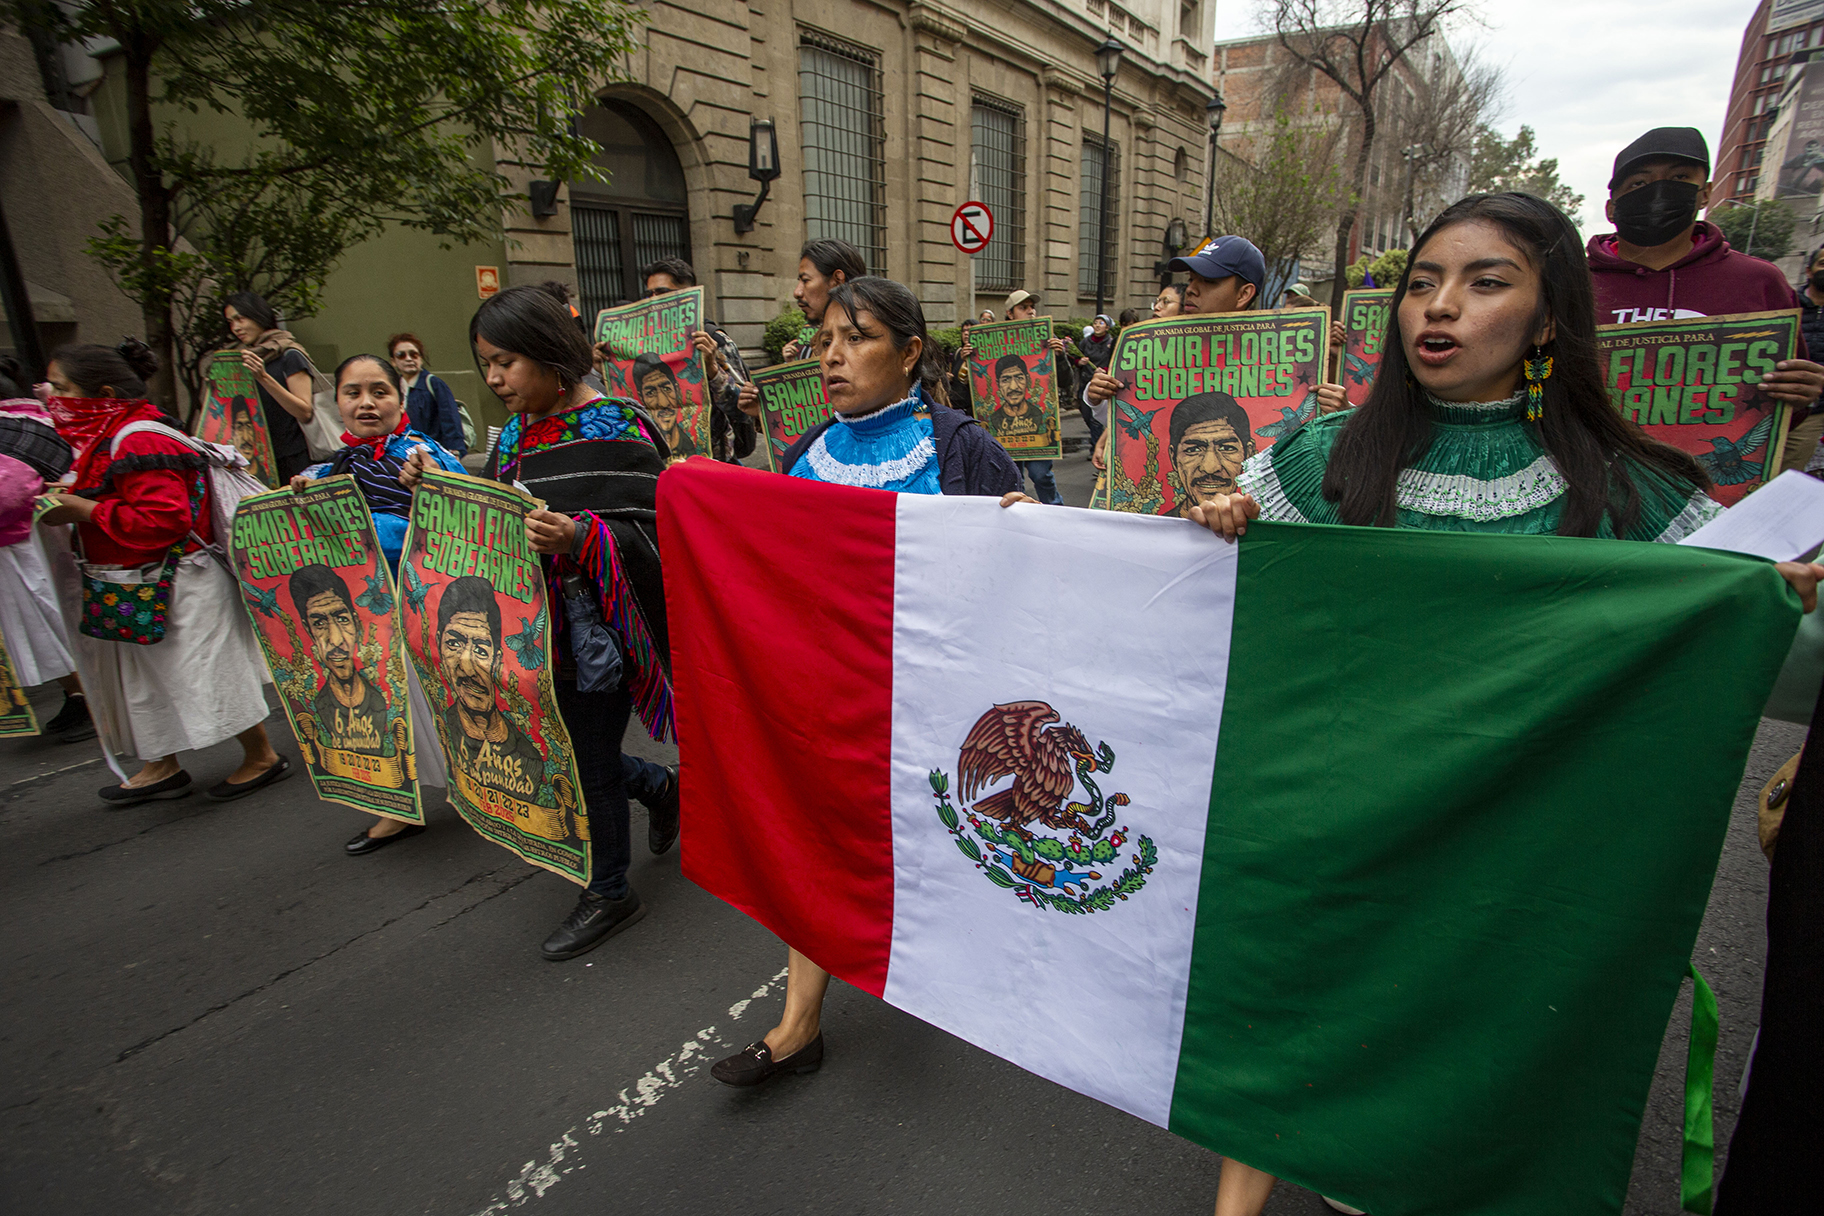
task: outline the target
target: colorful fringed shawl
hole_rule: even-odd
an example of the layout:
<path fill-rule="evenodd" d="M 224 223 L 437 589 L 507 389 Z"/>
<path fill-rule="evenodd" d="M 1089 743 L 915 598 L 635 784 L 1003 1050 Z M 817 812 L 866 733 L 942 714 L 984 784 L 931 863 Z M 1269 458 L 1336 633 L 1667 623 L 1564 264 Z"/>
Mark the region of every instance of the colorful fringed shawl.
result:
<path fill-rule="evenodd" d="M 595 585 L 603 618 L 622 638 L 625 679 L 635 710 L 652 738 L 665 741 L 675 737 L 669 669 L 669 646 L 656 535 L 655 485 L 665 465 L 638 412 L 626 401 L 602 398 L 555 413 L 522 428 L 516 417 L 503 432 L 488 465 L 488 475 L 504 481 L 517 480 L 554 510 L 574 517 L 580 533 L 574 553 L 545 565 L 558 636 L 557 654 L 568 655 L 567 623 L 563 618 L 557 581 L 570 562 Z"/>

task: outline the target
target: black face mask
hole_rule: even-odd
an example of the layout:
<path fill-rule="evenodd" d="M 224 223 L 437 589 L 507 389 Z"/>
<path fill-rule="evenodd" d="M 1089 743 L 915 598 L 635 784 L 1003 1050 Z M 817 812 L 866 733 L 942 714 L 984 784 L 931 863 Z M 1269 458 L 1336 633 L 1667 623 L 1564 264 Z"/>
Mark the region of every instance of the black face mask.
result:
<path fill-rule="evenodd" d="M 1692 225 L 1696 218 L 1699 184 L 1672 180 L 1657 180 L 1614 199 L 1616 230 L 1621 239 L 1637 247 L 1650 248 L 1670 241 Z"/>
<path fill-rule="evenodd" d="M 1809 284 L 1812 289 L 1824 294 L 1824 271 L 1819 271 L 1812 274 L 1809 279 Z"/>

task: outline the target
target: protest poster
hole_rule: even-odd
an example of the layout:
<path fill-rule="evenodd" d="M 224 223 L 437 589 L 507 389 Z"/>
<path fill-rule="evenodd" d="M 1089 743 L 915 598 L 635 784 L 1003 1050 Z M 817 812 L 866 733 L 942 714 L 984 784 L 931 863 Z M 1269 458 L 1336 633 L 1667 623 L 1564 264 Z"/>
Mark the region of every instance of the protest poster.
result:
<path fill-rule="evenodd" d="M 570 737 L 556 705 L 552 674 L 552 630 L 541 561 L 528 545 L 524 517 L 542 504 L 525 493 L 483 478 L 430 470 L 417 487 L 400 566 L 400 609 L 406 644 L 431 707 L 449 773 L 448 795 L 464 819 L 484 836 L 527 861 L 585 886 L 590 879 L 590 845 Z"/>
<path fill-rule="evenodd" d="M 418 786 L 404 649 L 396 617 L 394 585 L 365 500 L 351 475 L 314 480 L 301 494 L 284 489 L 241 499 L 234 520 L 232 554 L 246 609 L 319 798 L 416 825 L 425 822 Z"/>
<path fill-rule="evenodd" d="M 1138 322 L 1123 329 L 1111 356 L 1110 371 L 1123 385 L 1111 402 L 1108 509 L 1145 514 L 1186 514 L 1191 506 L 1218 493 L 1232 493 L 1245 460 L 1295 431 L 1319 413 L 1316 393 L 1328 347 L 1329 309 L 1321 307 L 1168 318 Z"/>
<path fill-rule="evenodd" d="M 830 416 L 830 408 L 825 396 L 819 359 L 804 359 L 754 371 L 750 377 L 760 395 L 762 425 L 767 438 L 766 451 L 769 470 L 785 472 L 781 465 L 783 454 L 801 437 Z"/>
<path fill-rule="evenodd" d="M 607 344 L 612 354 L 603 360 L 602 373 L 607 392 L 640 401 L 668 442 L 673 463 L 694 455 L 713 456 L 709 389 L 701 359 L 692 340 L 702 328 L 705 294 L 699 285 L 600 311 L 595 321 L 595 342 Z"/>
<path fill-rule="evenodd" d="M 1344 342 L 1342 364 L 1339 374 L 1349 404 L 1354 407 L 1365 402 L 1381 361 L 1383 342 L 1391 329 L 1389 312 L 1394 288 L 1368 288 L 1345 291 L 1343 301 Z"/>
<path fill-rule="evenodd" d="M 1612 401 L 1625 417 L 1640 424 L 1648 434 L 1694 455 L 1713 481 L 1712 496 L 1725 506 L 1732 505 L 1776 473 L 1792 408 L 1758 386 L 1778 362 L 1795 357 L 1800 313 L 1786 310 L 1598 327 L 1598 357 Z"/>
<path fill-rule="evenodd" d="M 0 638 L 0 738 L 4 738 L 39 735 L 41 727 L 21 685 L 19 676 L 4 642 Z"/>
<path fill-rule="evenodd" d="M 263 406 L 253 372 L 245 364 L 239 350 L 217 351 L 210 359 L 204 396 L 194 432 L 199 439 L 236 448 L 248 461 L 250 474 L 269 487 L 279 488 L 278 467 L 267 429 Z"/>
<path fill-rule="evenodd" d="M 1060 407 L 1054 354 L 1049 344 L 1054 332 L 1050 317 L 972 326 L 967 339 L 974 349 L 968 365 L 976 412 L 985 427 L 1015 459 L 1054 459 L 1062 457 L 1059 411 Z"/>

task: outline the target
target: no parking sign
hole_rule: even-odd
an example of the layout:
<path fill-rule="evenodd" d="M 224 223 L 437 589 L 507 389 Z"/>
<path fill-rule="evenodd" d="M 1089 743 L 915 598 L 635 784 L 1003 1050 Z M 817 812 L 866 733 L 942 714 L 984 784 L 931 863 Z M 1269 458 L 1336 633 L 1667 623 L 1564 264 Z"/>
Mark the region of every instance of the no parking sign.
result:
<path fill-rule="evenodd" d="M 959 205 L 953 213 L 950 228 L 953 243 L 959 251 L 971 255 L 980 253 L 988 244 L 993 232 L 993 216 L 988 207 L 978 201 L 970 201 Z"/>

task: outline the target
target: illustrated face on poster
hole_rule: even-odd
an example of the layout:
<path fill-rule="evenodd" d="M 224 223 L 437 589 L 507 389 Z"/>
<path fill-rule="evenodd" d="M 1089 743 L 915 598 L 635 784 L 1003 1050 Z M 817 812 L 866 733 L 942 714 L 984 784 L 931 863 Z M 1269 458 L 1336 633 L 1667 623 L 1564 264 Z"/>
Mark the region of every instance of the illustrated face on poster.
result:
<path fill-rule="evenodd" d="M 693 286 L 602 311 L 596 318 L 595 341 L 608 347 L 613 355 L 603 361 L 603 380 L 611 393 L 639 400 L 665 436 L 674 461 L 712 452 L 710 396 L 702 361 L 692 339 L 703 327 L 703 288 Z"/>
<path fill-rule="evenodd" d="M 482 786 L 523 799 L 536 799 L 544 777 L 544 754 L 500 708 L 498 692 L 501 683 L 503 646 L 501 613 L 492 582 L 476 575 L 454 579 L 442 592 L 437 610 L 437 649 L 440 673 L 453 698 L 446 712 L 446 727 L 462 771 Z"/>
<path fill-rule="evenodd" d="M 243 498 L 234 520 L 232 553 L 243 601 L 318 794 L 324 798 L 410 823 L 423 823 L 409 711 L 404 649 L 394 610 L 395 590 L 365 501 L 350 476 L 318 479 L 301 493 L 283 490 Z"/>
<path fill-rule="evenodd" d="M 1360 405 L 1366 401 L 1380 363 L 1389 326 L 1392 288 L 1378 288 L 1345 291 L 1343 307 L 1344 351 L 1340 376 L 1350 405 Z"/>
<path fill-rule="evenodd" d="M 1598 359 L 1613 403 L 1625 418 L 1639 424 L 1649 435 L 1695 456 L 1713 482 L 1712 496 L 1726 506 L 1734 504 L 1776 472 L 1791 406 L 1774 398 L 1760 384 L 1780 361 L 1795 357 L 1799 323 L 1797 311 L 1778 311 L 1598 327 Z"/>
<path fill-rule="evenodd" d="M 1124 386 L 1111 403 L 1108 508 L 1142 513 L 1186 516 L 1191 507 L 1220 494 L 1235 494 L 1245 461 L 1298 430 L 1317 415 L 1316 389 L 1327 348 L 1327 308 L 1167 318 L 1136 323 L 1123 331 L 1111 359 L 1111 372 Z"/>
<path fill-rule="evenodd" d="M 1237 480 L 1247 459 L 1255 454 L 1256 444 L 1247 413 L 1229 394 L 1211 391 L 1186 399 L 1174 409 L 1170 422 L 1171 480 L 1175 501 L 1174 514 L 1187 518 L 1190 507 L 1218 495 L 1238 493 Z"/>
<path fill-rule="evenodd" d="M 383 753 L 387 737 L 388 705 L 385 695 L 364 677 L 359 665 L 361 630 L 359 615 L 346 583 L 327 565 L 313 564 L 300 567 L 289 578 L 289 592 L 322 678 L 313 701 L 319 737 L 332 749 L 378 755 Z"/>
<path fill-rule="evenodd" d="M 972 392 L 984 427 L 1016 458 L 1054 458 L 1062 454 L 1054 356 L 1049 344 L 1052 328 L 1049 317 L 979 326 L 970 330 Z"/>
<path fill-rule="evenodd" d="M 427 472 L 414 495 L 411 526 L 400 562 L 402 617 L 406 640 L 432 708 L 450 775 L 449 794 L 462 817 L 480 833 L 526 860 L 586 885 L 590 874 L 587 818 L 580 799 L 571 742 L 556 703 L 551 671 L 551 634 L 543 568 L 525 533 L 525 517 L 537 504 L 525 494 L 491 481 L 438 471 Z"/>
<path fill-rule="evenodd" d="M 277 488 L 277 467 L 252 371 L 245 365 L 240 351 L 222 351 L 210 360 L 206 395 L 196 425 L 196 435 L 206 441 L 232 446 L 248 460 L 250 475 L 270 486 Z"/>

